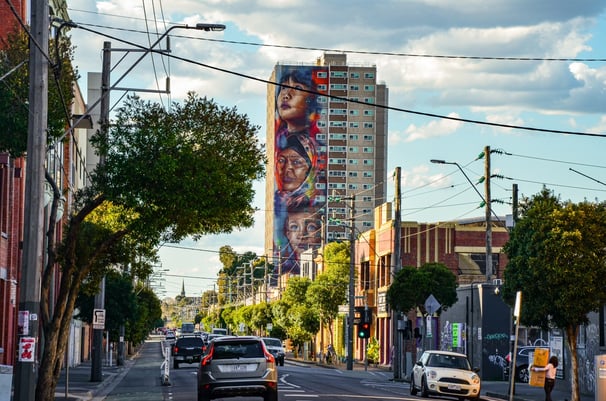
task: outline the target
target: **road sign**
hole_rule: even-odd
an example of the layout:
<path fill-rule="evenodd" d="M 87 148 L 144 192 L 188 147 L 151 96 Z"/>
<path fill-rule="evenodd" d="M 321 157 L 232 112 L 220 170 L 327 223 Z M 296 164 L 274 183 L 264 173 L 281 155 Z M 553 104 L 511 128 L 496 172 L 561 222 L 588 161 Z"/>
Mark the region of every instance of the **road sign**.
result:
<path fill-rule="evenodd" d="M 424 306 L 429 315 L 433 315 L 441 306 L 441 305 L 433 295 L 429 295 L 426 300 Z"/>
<path fill-rule="evenodd" d="M 106 313 L 105 309 L 94 309 L 93 314 L 93 329 L 100 330 L 104 330 L 105 328 L 105 313 Z"/>

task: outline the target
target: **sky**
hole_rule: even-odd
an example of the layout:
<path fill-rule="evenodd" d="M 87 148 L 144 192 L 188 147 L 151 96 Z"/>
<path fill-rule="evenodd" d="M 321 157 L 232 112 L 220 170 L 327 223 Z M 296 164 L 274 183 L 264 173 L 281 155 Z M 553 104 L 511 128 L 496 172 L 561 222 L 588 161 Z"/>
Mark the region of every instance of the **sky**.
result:
<path fill-rule="evenodd" d="M 88 72 L 101 72 L 103 41 L 112 42 L 112 84 L 124 76 L 118 86 L 139 89 L 164 89 L 165 77 L 170 76 L 170 95 L 138 91 L 139 96 L 167 105 L 181 101 L 189 90 L 213 99 L 222 106 L 235 107 L 259 127 L 259 138 L 265 143 L 267 82 L 276 64 L 312 64 L 325 51 L 346 53 L 349 64 L 376 65 L 378 81 L 388 85 L 389 103 L 387 202 L 394 202 L 394 168 L 401 167 L 403 221 L 434 222 L 483 217 L 483 184 L 472 187 L 484 173 L 484 158 L 479 157 L 486 147 L 490 147 L 491 184 L 492 211 L 500 217 L 511 213 L 512 187 L 516 183 L 520 198 L 534 196 L 545 186 L 566 201 L 605 201 L 606 193 L 606 3 L 602 0 L 460 0 L 455 3 L 441 0 L 341 0 L 139 0 L 68 0 L 68 15 L 79 27 L 69 31 L 76 49 L 73 61 L 81 76 L 78 84 L 86 97 Z M 256 224 L 250 229 L 162 246 L 159 250 L 164 291 L 158 295 L 173 297 L 185 286 L 186 295 L 195 296 L 213 288 L 220 267 L 218 249 L 227 244 L 237 252 L 264 253 L 264 182 L 255 183 Z M 136 66 L 141 53 L 118 51 L 148 47 L 173 26 L 201 23 L 225 24 L 224 32 L 207 32 L 177 28 L 171 30 L 171 53 L 175 58 L 148 55 Z M 111 106 L 119 105 L 124 92 L 111 91 Z M 455 164 L 434 164 L 431 159 L 444 160 Z"/>

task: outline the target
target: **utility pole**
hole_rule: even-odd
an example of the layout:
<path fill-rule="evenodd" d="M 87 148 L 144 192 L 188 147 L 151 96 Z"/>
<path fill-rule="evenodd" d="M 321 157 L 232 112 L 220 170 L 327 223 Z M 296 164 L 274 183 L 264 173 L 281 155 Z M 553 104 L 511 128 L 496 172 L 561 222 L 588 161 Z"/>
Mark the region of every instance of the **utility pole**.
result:
<path fill-rule="evenodd" d="M 46 152 L 48 104 L 48 66 L 49 16 L 48 0 L 31 2 L 31 34 L 29 42 L 30 53 L 29 60 L 29 108 L 27 150 L 27 155 L 23 249 L 23 256 L 19 286 L 19 314 L 18 351 L 14 380 L 14 401 L 34 401 L 37 382 L 37 369 L 39 349 L 39 320 L 42 270 L 45 257 L 43 246 L 44 214 L 44 191 L 45 169 L 44 165 Z"/>
<path fill-rule="evenodd" d="M 101 84 L 100 115 L 100 132 L 104 141 L 107 141 L 109 125 L 110 84 L 111 58 L 111 42 L 104 42 L 102 67 Z M 93 328 L 92 360 L 91 363 L 91 382 L 102 382 L 102 371 L 103 328 Z M 105 287 L 105 276 L 100 283 L 99 292 L 94 296 L 94 309 L 104 309 Z M 105 154 L 100 154 L 99 165 L 105 164 Z"/>
<path fill-rule="evenodd" d="M 394 241 L 393 261 L 392 259 L 393 271 L 392 282 L 401 269 L 401 167 L 396 167 L 394 174 L 394 178 L 396 190 L 395 197 Z M 400 315 L 400 311 L 391 309 L 390 315 L 392 326 L 392 346 L 393 348 L 392 363 L 394 375 L 394 379 L 402 379 L 402 366 L 401 361 L 402 349 L 401 338 L 399 329 Z"/>
<path fill-rule="evenodd" d="M 353 370 L 353 356 L 354 351 L 353 342 L 353 325 L 355 317 L 355 308 L 354 310 L 355 296 L 354 280 L 355 272 L 355 195 L 351 195 L 350 200 L 350 258 L 349 287 L 349 311 L 348 316 L 347 339 L 347 351 L 348 355 L 347 360 L 347 370 Z"/>
<path fill-rule="evenodd" d="M 484 150 L 485 158 L 485 202 L 486 236 L 486 282 L 490 283 L 493 272 L 492 253 L 492 228 L 491 215 L 492 211 L 491 206 L 491 185 L 490 181 L 491 177 L 490 156 L 490 147 L 486 146 Z"/>

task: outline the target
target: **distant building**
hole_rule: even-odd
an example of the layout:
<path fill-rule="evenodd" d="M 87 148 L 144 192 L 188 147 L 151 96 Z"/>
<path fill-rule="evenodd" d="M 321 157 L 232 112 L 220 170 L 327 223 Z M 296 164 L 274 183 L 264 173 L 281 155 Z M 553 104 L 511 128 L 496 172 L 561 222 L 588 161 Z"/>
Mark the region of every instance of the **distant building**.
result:
<path fill-rule="evenodd" d="M 386 85 L 377 81 L 376 65 L 348 64 L 346 54 L 325 54 L 312 64 L 276 64 L 270 80 L 280 85 L 269 84 L 267 95 L 267 143 L 268 161 L 266 190 L 265 254 L 272 258 L 280 276 L 298 275 L 301 271 L 301 254 L 308 249 L 319 249 L 323 243 L 350 239 L 351 205 L 355 206 L 355 232 L 364 232 L 372 227 L 374 208 L 384 201 L 386 194 L 387 146 L 387 111 L 388 93 Z M 355 203 L 349 199 L 355 195 Z"/>

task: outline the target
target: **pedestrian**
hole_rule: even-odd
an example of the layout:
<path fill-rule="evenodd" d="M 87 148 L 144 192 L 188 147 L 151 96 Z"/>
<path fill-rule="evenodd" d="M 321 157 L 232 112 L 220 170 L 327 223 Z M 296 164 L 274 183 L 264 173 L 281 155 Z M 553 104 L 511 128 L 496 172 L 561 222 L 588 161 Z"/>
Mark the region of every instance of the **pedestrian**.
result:
<path fill-rule="evenodd" d="M 545 397 L 545 401 L 552 401 L 551 393 L 555 385 L 555 380 L 558 363 L 558 358 L 555 356 L 551 356 L 548 364 L 544 367 L 532 367 L 532 371 L 538 372 L 541 371 L 545 371 L 546 373 L 545 381 L 544 385 Z"/>

